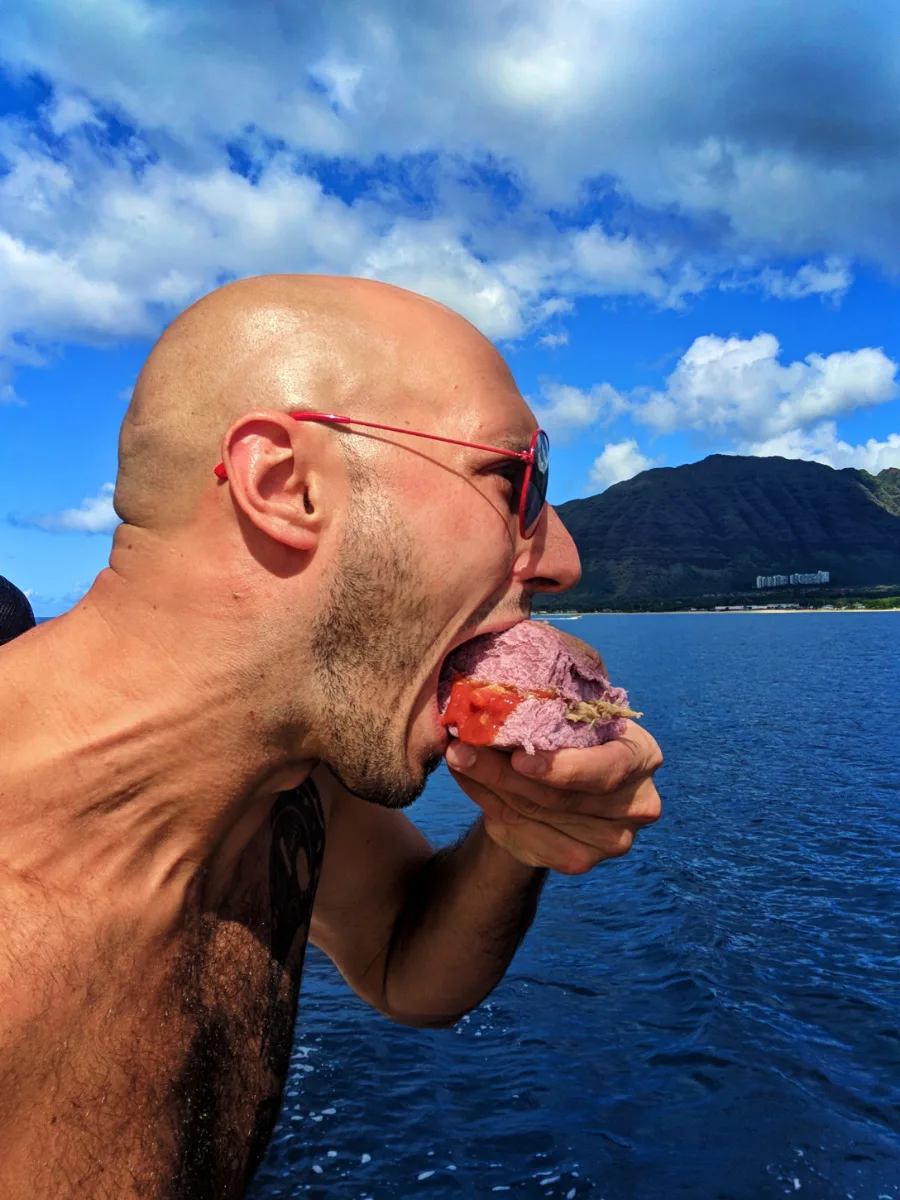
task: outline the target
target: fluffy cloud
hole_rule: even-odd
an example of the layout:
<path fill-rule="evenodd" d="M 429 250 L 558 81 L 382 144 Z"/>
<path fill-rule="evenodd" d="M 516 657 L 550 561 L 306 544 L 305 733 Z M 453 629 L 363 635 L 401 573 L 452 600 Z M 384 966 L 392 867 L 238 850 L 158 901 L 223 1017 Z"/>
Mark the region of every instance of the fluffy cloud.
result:
<path fill-rule="evenodd" d="M 97 495 L 85 498 L 80 507 L 16 522 L 54 533 L 72 533 L 105 534 L 111 533 L 120 522 L 113 507 L 114 484 L 108 483 L 103 485 Z"/>
<path fill-rule="evenodd" d="M 590 472 L 590 483 L 602 491 L 616 483 L 627 480 L 658 463 L 642 454 L 634 438 L 620 442 L 607 444 L 600 456 L 595 459 Z"/>
<path fill-rule="evenodd" d="M 839 469 L 849 467 L 868 470 L 874 475 L 888 467 L 900 467 L 900 433 L 890 434 L 883 442 L 871 437 L 862 445 L 853 445 L 839 438 L 835 422 L 824 422 L 807 431 L 795 429 L 763 442 L 746 444 L 741 452 L 764 456 L 777 456 L 818 461 Z"/>
<path fill-rule="evenodd" d="M 805 263 L 793 274 L 771 268 L 763 270 L 755 281 L 765 293 L 777 299 L 803 299 L 813 296 L 826 297 L 835 301 L 840 300 L 852 284 L 852 274 L 848 264 L 839 258 L 830 257 L 821 264 Z"/>
<path fill-rule="evenodd" d="M 209 153 L 211 142 L 242 137 L 248 129 L 315 154 L 359 159 L 440 153 L 495 164 L 546 203 L 560 208 L 578 199 L 585 180 L 647 208 L 686 213 L 723 238 L 792 254 L 864 255 L 897 266 L 900 253 L 900 163 L 893 151 L 900 131 L 893 58 L 900 17 L 895 7 L 870 0 L 788 0 L 765 9 L 706 0 L 646 0 L 624 5 L 606 0 L 517 0 L 501 5 L 452 0 L 412 6 L 399 0 L 353 0 L 337 5 L 246 5 L 233 0 L 98 0 L 78 6 L 60 0 L 8 0 L 4 17 L 4 57 L 13 71 L 39 70 L 60 85 L 54 120 L 60 130 L 83 118 L 86 96 L 147 130 L 158 149 L 175 141 Z"/>
<path fill-rule="evenodd" d="M 571 386 L 548 382 L 542 389 L 542 402 L 532 407 L 539 424 L 555 439 L 565 440 L 579 429 L 603 421 L 607 421 L 622 411 L 626 403 L 623 398 L 611 385 L 604 383 L 586 391 Z"/>
<path fill-rule="evenodd" d="M 763 332 L 750 339 L 723 338 L 713 335 L 699 336 L 679 360 L 662 389 L 648 393 L 642 388 L 624 396 L 606 382 L 586 391 L 559 384 L 545 386 L 543 405 L 534 406 L 540 422 L 558 437 L 625 416 L 637 424 L 651 427 L 656 434 L 695 432 L 720 444 L 724 440 L 736 453 L 810 459 L 838 467 L 854 466 L 876 472 L 888 466 L 900 466 L 900 434 L 891 434 L 884 442 L 873 438 L 858 446 L 839 438 L 835 417 L 889 402 L 900 396 L 898 365 L 877 348 L 809 355 L 803 360 L 784 364 L 779 361 L 779 343 L 773 335 Z M 631 438 L 608 444 L 591 468 L 590 483 L 602 489 L 657 464 Z"/>
<path fill-rule="evenodd" d="M 46 343 L 153 335 L 171 313 L 226 278 L 269 271 L 330 271 L 382 278 L 445 300 L 497 339 L 522 337 L 585 296 L 631 297 L 674 308 L 708 287 L 754 287 L 780 300 L 839 299 L 850 285 L 855 255 L 900 267 L 900 161 L 890 150 L 900 133 L 890 53 L 900 16 L 870 0 L 824 0 L 814 8 L 787 0 L 760 22 L 751 7 L 700 0 L 613 3 L 609 0 L 513 0 L 500 6 L 453 0 L 413 6 L 394 0 L 352 0 L 340 5 L 249 5 L 233 0 L 94 0 L 87 6 L 52 0 L 7 0 L 1 66 L 14 78 L 40 72 L 53 88 L 39 121 L 0 121 L 0 349 L 15 361 L 34 360 Z M 663 426 L 673 411 L 662 402 L 646 409 Z M 793 428 L 787 412 L 764 436 Z M 559 344 L 564 332 L 544 333 L 543 345 Z"/>
<path fill-rule="evenodd" d="M 11 363 L 0 360 L 0 405 L 7 404 L 17 404 L 21 403 L 14 389 L 12 382 L 12 378 L 13 372 Z"/>
<path fill-rule="evenodd" d="M 103 338 L 154 334 L 167 312 L 180 308 L 225 278 L 272 271 L 313 271 L 367 275 L 421 291 L 455 307 L 494 338 L 517 336 L 542 315 L 539 295 L 509 283 L 495 266 L 488 266 L 465 247 L 459 232 L 450 221 L 390 217 L 373 202 L 350 203 L 327 193 L 317 181 L 297 171 L 288 155 L 275 155 L 255 182 L 220 165 L 191 175 L 164 164 L 145 160 L 136 171 L 130 150 L 105 151 L 102 163 L 84 139 L 64 165 L 36 146 L 18 142 L 7 125 L 5 143 L 0 145 L 12 167 L 0 183 L 0 346 L 15 356 L 22 350 L 12 339 Z"/>
<path fill-rule="evenodd" d="M 779 341 L 770 333 L 761 333 L 747 340 L 706 335 L 696 339 L 666 381 L 664 389 L 651 394 L 634 408 L 635 418 L 663 433 L 686 429 L 757 439 L 775 438 L 841 414 L 886 403 L 900 395 L 896 377 L 898 366 L 879 349 L 869 348 L 826 355 L 810 354 L 801 362 L 779 363 Z"/>
<path fill-rule="evenodd" d="M 351 201 L 330 192 L 285 150 L 271 152 L 247 175 L 212 161 L 189 170 L 154 158 L 145 142 L 135 137 L 118 146 L 102 145 L 83 126 L 70 131 L 63 156 L 18 122 L 0 122 L 0 151 L 9 168 L 0 178 L 0 350 L 17 359 L 58 338 L 100 342 L 120 337 L 153 336 L 165 318 L 226 278 L 292 270 L 369 276 L 425 293 L 460 311 L 494 339 L 514 338 L 569 310 L 575 295 L 644 295 L 662 305 L 679 304 L 694 276 L 669 247 L 606 231 L 597 222 L 584 229 L 555 230 L 544 224 L 525 253 L 502 242 L 492 251 L 473 244 L 473 230 L 461 216 L 411 215 L 375 191 Z M 490 242 L 489 229 L 478 227 L 480 241 Z M 565 335 L 556 333 L 548 343 L 560 344 Z"/>

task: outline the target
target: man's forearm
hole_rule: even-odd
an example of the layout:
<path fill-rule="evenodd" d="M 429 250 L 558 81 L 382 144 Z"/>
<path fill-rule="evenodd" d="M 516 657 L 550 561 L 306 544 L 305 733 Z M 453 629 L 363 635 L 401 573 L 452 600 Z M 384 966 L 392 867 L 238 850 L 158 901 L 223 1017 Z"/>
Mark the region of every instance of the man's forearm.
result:
<path fill-rule="evenodd" d="M 533 919 L 546 872 L 520 863 L 489 838 L 480 820 L 456 847 L 440 852 L 419 872 L 397 921 L 385 961 L 384 1010 L 394 1019 L 409 1024 L 438 1027 L 450 1025 L 483 1000 L 501 979 Z"/>

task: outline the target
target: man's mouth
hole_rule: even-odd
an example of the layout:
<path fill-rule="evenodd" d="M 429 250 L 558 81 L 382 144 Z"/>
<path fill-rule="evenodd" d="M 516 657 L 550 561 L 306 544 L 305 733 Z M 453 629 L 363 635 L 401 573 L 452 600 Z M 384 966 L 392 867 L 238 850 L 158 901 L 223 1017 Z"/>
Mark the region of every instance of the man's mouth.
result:
<path fill-rule="evenodd" d="M 471 643 L 489 634 L 501 633 L 528 619 L 525 615 L 512 619 L 497 619 L 491 622 L 486 622 L 467 636 L 461 637 L 453 643 L 446 653 L 440 665 L 437 682 L 435 700 L 438 717 L 444 712 L 449 701 L 452 683 L 456 672 L 455 661 Z"/>

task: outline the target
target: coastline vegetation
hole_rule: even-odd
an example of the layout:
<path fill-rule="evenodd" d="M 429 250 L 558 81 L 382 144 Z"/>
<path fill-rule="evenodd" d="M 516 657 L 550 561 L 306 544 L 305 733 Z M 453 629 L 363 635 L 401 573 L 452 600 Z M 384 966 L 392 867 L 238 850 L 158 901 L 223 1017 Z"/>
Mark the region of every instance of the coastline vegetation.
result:
<path fill-rule="evenodd" d="M 583 597 L 577 602 L 563 594 L 557 597 L 539 597 L 535 605 L 535 612 L 560 614 L 593 613 L 711 612 L 725 610 L 854 611 L 883 611 L 900 610 L 900 585 L 886 585 L 870 589 L 811 588 L 787 587 L 749 592 L 683 596 L 599 597 Z"/>

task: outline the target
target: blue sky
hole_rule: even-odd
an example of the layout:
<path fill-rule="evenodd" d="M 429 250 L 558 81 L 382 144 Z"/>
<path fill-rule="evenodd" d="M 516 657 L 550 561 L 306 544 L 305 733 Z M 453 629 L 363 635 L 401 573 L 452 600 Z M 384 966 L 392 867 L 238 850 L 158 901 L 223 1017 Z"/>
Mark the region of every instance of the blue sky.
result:
<path fill-rule="evenodd" d="M 742 0 L 724 7 L 719 0 L 533 0 L 334 3 L 137 0 L 6 0 L 0 44 L 0 570 L 30 592 L 39 615 L 63 611 L 87 588 L 108 554 L 118 426 L 146 352 L 171 316 L 225 279 L 273 271 L 323 271 L 379 278 L 430 294 L 463 312 L 500 346 L 554 442 L 553 500 L 590 494 L 652 465 L 678 465 L 714 452 L 785 455 L 875 471 L 900 464 L 900 90 L 896 73 L 900 9 L 868 0 Z"/>

